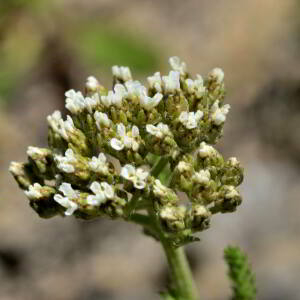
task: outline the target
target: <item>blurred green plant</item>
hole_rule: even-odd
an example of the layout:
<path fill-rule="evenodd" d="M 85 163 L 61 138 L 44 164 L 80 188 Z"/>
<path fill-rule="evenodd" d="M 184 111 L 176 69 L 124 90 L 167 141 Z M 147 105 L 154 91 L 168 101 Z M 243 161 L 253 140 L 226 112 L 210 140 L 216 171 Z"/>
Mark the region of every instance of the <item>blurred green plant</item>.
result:
<path fill-rule="evenodd" d="M 87 64 L 92 66 L 95 65 L 107 67 L 116 64 L 120 64 L 131 65 L 134 70 L 140 73 L 146 73 L 154 71 L 159 65 L 160 60 L 158 51 L 144 37 L 132 34 L 126 30 L 97 23 L 82 25 L 82 22 L 79 26 L 75 26 L 72 30 L 74 31 L 70 35 L 72 38 L 71 43 L 75 49 L 77 49 L 80 56 Z"/>
<path fill-rule="evenodd" d="M 224 257 L 228 265 L 229 269 L 228 274 L 232 282 L 232 286 L 233 294 L 232 300 L 253 300 L 256 298 L 256 294 L 255 277 L 251 270 L 251 268 L 248 262 L 247 257 L 242 251 L 239 247 L 228 246 L 224 251 Z"/>

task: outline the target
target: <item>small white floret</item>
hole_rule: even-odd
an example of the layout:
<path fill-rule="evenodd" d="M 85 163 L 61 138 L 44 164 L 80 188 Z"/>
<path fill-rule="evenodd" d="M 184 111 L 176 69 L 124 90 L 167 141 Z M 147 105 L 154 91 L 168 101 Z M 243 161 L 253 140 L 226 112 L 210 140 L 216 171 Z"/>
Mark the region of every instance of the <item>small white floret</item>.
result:
<path fill-rule="evenodd" d="M 110 127 L 112 122 L 108 117 L 106 113 L 104 113 L 96 111 L 94 114 L 94 118 L 96 122 L 96 126 L 100 131 L 102 126 L 106 127 Z"/>
<path fill-rule="evenodd" d="M 163 97 L 164 96 L 160 93 L 156 93 L 153 97 L 149 97 L 149 96 L 143 93 L 140 96 L 140 103 L 141 107 L 142 107 L 146 110 L 150 110 L 157 106 L 162 99 Z"/>
<path fill-rule="evenodd" d="M 107 199 L 112 199 L 114 196 L 114 189 L 112 186 L 105 182 L 100 183 L 98 182 L 93 182 L 90 187 L 91 191 L 96 195 L 89 195 L 87 198 L 87 203 L 91 205 L 97 206 L 106 202 Z"/>
<path fill-rule="evenodd" d="M 122 167 L 120 175 L 124 178 L 132 182 L 133 182 L 134 187 L 138 189 L 144 189 L 146 185 L 146 180 L 149 174 L 149 172 L 145 171 L 141 168 L 137 168 L 137 170 L 133 165 L 129 164 L 127 164 L 123 167 Z"/>
<path fill-rule="evenodd" d="M 59 169 L 66 173 L 73 173 L 75 170 L 73 164 L 77 162 L 77 160 L 72 149 L 71 150 L 70 148 L 66 150 L 65 155 L 66 156 L 56 155 L 55 156 L 55 160 Z"/>
<path fill-rule="evenodd" d="M 170 93 L 175 93 L 175 92 L 180 90 L 180 73 L 177 71 L 170 71 L 168 76 L 163 76 L 162 79 L 165 92 Z"/>
<path fill-rule="evenodd" d="M 125 98 L 127 94 L 127 92 L 125 88 L 122 84 L 116 84 L 114 87 L 114 91 L 109 91 L 107 96 L 101 96 L 101 101 L 104 106 L 108 107 L 112 105 L 114 105 L 118 107 L 121 107 L 123 98 Z"/>
<path fill-rule="evenodd" d="M 138 127 L 134 125 L 131 130 L 131 131 L 126 132 L 126 128 L 123 123 L 119 123 L 117 126 L 117 130 L 118 138 L 115 138 L 111 139 L 110 144 L 112 148 L 118 151 L 120 151 L 125 148 L 132 149 L 133 151 L 137 151 L 139 147 L 139 141 L 138 143 L 139 137 L 139 131 Z"/>
<path fill-rule="evenodd" d="M 146 127 L 146 131 L 152 135 L 156 136 L 157 138 L 161 139 L 166 136 L 168 135 L 171 136 L 172 134 L 170 130 L 169 129 L 168 125 L 161 123 L 160 123 L 156 126 L 155 126 L 151 124 L 147 124 Z"/>
<path fill-rule="evenodd" d="M 134 81 L 130 80 L 125 82 L 125 86 L 127 90 L 127 94 L 129 98 L 140 97 L 141 94 L 146 94 L 146 88 L 138 81 Z"/>
<path fill-rule="evenodd" d="M 205 158 L 213 155 L 217 152 L 216 151 L 213 147 L 209 145 L 204 142 L 201 142 L 198 152 L 198 154 L 201 158 Z"/>
<path fill-rule="evenodd" d="M 78 204 L 71 200 L 76 200 L 79 196 L 79 192 L 73 189 L 71 185 L 72 184 L 66 183 L 65 182 L 60 185 L 59 190 L 61 192 L 64 194 L 64 198 L 63 196 L 59 194 L 55 194 L 54 196 L 54 200 L 62 206 L 66 208 L 65 215 L 69 216 L 73 214 L 76 209 L 78 208 Z"/>
<path fill-rule="evenodd" d="M 92 159 L 88 164 L 91 170 L 98 173 L 107 174 L 108 172 L 108 166 L 106 160 L 107 162 L 105 155 L 102 153 L 100 153 L 98 157 L 92 157 Z"/>
<path fill-rule="evenodd" d="M 42 196 L 41 190 L 42 186 L 38 183 L 34 183 L 33 185 L 30 185 L 27 191 L 25 191 L 26 196 L 30 199 L 33 200 L 41 198 Z"/>
<path fill-rule="evenodd" d="M 209 77 L 211 77 L 215 80 L 216 80 L 217 83 L 221 84 L 224 80 L 224 71 L 220 68 L 215 68 L 209 73 Z"/>
<path fill-rule="evenodd" d="M 99 86 L 99 81 L 93 76 L 89 76 L 87 79 L 86 84 L 86 88 L 92 91 L 96 91 L 98 86 Z"/>
<path fill-rule="evenodd" d="M 180 58 L 176 56 L 174 56 L 169 58 L 169 63 L 171 67 L 174 71 L 178 71 L 181 72 L 179 73 L 183 75 L 185 74 L 187 70 L 186 63 L 180 60 Z"/>
<path fill-rule="evenodd" d="M 155 72 L 153 76 L 149 76 L 147 79 L 150 87 L 151 88 L 155 89 L 157 92 L 162 92 L 162 81 L 161 77 L 160 72 Z"/>
<path fill-rule="evenodd" d="M 194 94 L 199 98 L 203 96 L 206 90 L 205 86 L 204 86 L 202 77 L 200 75 L 196 75 L 196 80 L 193 80 L 189 78 L 185 80 L 186 86 L 187 84 L 187 89 L 190 94 Z"/>
<path fill-rule="evenodd" d="M 177 166 L 177 168 L 181 174 L 183 172 L 190 171 L 192 168 L 192 166 L 188 163 L 184 161 L 180 161 Z"/>
<path fill-rule="evenodd" d="M 211 176 L 209 170 L 200 170 L 199 172 L 195 172 L 192 178 L 194 182 L 201 184 L 205 184 L 209 183 Z"/>
<path fill-rule="evenodd" d="M 192 129 L 197 127 L 198 125 L 199 120 L 202 119 L 203 115 L 203 112 L 199 110 L 195 113 L 196 112 L 188 112 L 186 111 L 180 113 L 179 120 L 187 129 Z"/>
<path fill-rule="evenodd" d="M 117 66 L 113 66 L 112 69 L 113 76 L 114 76 L 121 80 L 125 81 L 132 80 L 132 77 L 130 69 L 128 67 L 120 66 L 122 67 Z"/>
<path fill-rule="evenodd" d="M 226 117 L 229 112 L 230 108 L 230 106 L 229 104 L 223 105 L 220 109 L 219 104 L 219 100 L 216 100 L 212 106 L 211 109 L 211 118 L 214 123 L 219 126 L 220 125 L 224 123 L 226 121 Z"/>

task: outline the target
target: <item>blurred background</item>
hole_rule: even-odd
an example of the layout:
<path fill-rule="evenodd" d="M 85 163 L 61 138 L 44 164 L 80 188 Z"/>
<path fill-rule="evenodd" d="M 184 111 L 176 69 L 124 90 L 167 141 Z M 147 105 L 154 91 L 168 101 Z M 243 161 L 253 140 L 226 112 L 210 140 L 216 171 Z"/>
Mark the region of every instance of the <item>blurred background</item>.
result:
<path fill-rule="evenodd" d="M 257 276 L 258 300 L 300 299 L 300 184 L 300 3 L 296 0 L 229 0 L 225 1 L 125 0 L 62 0 L 0 0 L 0 266 L 0 299 L 9 300 L 97 300 L 155 300 L 167 281 L 167 267 L 164 255 L 158 244 L 140 233 L 140 228 L 120 221 L 100 220 L 84 222 L 69 218 L 40 219 L 29 207 L 27 200 L 8 172 L 10 160 L 25 161 L 27 145 L 43 146 L 47 144 L 47 129 L 46 116 L 56 109 L 64 110 L 64 92 L 70 88 L 82 89 L 87 75 L 95 75 L 106 86 L 111 86 L 111 66 L 117 64 L 130 66 L 134 77 L 140 80 L 158 70 L 168 72 L 168 57 L 177 55 L 187 62 L 191 73 L 205 74 L 214 67 L 222 67 L 226 73 L 227 101 L 232 107 L 224 132 L 224 136 L 217 148 L 227 157 L 236 155 L 245 167 L 245 180 L 241 188 L 245 200 L 236 213 L 214 216 L 211 228 L 200 235 L 201 242 L 190 245 L 187 249 L 202 299 L 210 300 L 229 299 L 231 293 L 222 256 L 224 247 L 229 244 L 238 245 L 247 252 Z"/>

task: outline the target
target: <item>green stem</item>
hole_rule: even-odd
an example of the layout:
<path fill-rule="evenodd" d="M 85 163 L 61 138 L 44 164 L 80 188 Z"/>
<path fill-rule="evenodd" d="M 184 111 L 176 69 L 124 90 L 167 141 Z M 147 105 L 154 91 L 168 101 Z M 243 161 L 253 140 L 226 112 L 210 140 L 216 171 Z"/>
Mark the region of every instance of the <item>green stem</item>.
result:
<path fill-rule="evenodd" d="M 167 258 L 168 263 L 171 275 L 172 287 L 175 292 L 176 300 L 197 300 L 197 290 L 190 267 L 185 254 L 183 247 L 175 248 L 165 236 L 157 216 L 152 208 L 148 209 L 149 216 L 152 220 L 153 228 L 157 234 L 157 236 L 160 241 L 162 245 Z"/>
<path fill-rule="evenodd" d="M 162 242 L 163 247 L 166 254 L 171 274 L 171 279 L 176 291 L 176 296 L 178 296 L 178 300 L 194 300 L 198 299 L 197 296 L 197 291 L 191 271 L 183 247 L 176 248 L 172 247 L 169 243 L 165 241 L 166 242 Z"/>

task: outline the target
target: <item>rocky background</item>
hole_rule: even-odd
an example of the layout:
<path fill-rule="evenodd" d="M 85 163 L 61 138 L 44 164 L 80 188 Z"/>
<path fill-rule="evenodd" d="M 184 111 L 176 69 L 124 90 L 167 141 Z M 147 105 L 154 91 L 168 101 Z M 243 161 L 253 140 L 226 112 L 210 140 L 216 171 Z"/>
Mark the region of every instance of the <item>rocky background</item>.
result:
<path fill-rule="evenodd" d="M 230 284 L 225 276 L 226 268 L 222 259 L 224 247 L 229 244 L 238 245 L 247 252 L 257 276 L 258 300 L 300 299 L 300 184 L 300 62 L 299 58 L 300 4 L 295 0 L 222 0 L 205 1 L 145 0 L 85 1 L 75 0 L 53 1 L 8 0 L 0 2 L 0 258 L 0 299 L 9 300 L 99 300 L 150 300 L 159 299 L 158 293 L 167 283 L 167 267 L 163 252 L 158 244 L 140 233 L 140 228 L 120 221 L 101 220 L 84 222 L 69 218 L 40 219 L 29 207 L 27 200 L 7 171 L 10 160 L 25 161 L 27 145 L 46 146 L 46 116 L 56 109 L 64 110 L 64 91 L 71 88 L 82 89 L 87 75 L 96 75 L 105 85 L 110 85 L 110 66 L 114 64 L 129 65 L 135 77 L 141 79 L 157 70 L 167 71 L 168 56 L 177 55 L 187 62 L 191 73 L 205 74 L 215 66 L 224 68 L 228 92 L 227 101 L 232 107 L 219 148 L 227 156 L 238 156 L 245 168 L 245 180 L 242 186 L 243 203 L 236 213 L 215 216 L 210 229 L 200 235 L 201 242 L 189 246 L 187 250 L 202 299 L 213 300 L 230 299 Z"/>

